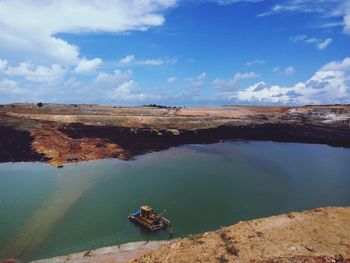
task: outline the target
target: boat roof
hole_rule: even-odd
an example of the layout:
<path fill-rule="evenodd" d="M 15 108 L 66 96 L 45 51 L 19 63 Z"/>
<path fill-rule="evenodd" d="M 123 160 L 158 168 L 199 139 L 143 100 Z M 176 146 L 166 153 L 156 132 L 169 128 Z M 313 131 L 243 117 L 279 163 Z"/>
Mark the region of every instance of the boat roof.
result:
<path fill-rule="evenodd" d="M 147 205 L 143 205 L 142 207 L 141 205 L 141 209 L 145 211 L 150 211 L 153 209 L 151 207 Z"/>

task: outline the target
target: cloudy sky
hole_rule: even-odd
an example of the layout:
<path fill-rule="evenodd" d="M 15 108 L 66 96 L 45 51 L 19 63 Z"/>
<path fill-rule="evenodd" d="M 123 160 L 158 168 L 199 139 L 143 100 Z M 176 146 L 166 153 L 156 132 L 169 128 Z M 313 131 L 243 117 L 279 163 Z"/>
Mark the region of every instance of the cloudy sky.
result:
<path fill-rule="evenodd" d="M 350 0 L 344 0 L 110 0 L 0 0 L 0 103 L 23 102 L 92 103 L 123 105 L 139 105 L 151 103 L 170 105 L 267 104 L 299 104 L 350 103 Z"/>

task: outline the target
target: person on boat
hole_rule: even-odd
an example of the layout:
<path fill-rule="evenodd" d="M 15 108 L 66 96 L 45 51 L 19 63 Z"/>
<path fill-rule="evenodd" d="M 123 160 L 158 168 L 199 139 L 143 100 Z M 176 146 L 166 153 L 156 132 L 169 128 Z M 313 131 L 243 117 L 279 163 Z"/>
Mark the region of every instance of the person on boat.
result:
<path fill-rule="evenodd" d="M 173 228 L 171 225 L 168 227 L 169 238 L 172 238 L 173 236 L 173 231 L 174 233 Z"/>

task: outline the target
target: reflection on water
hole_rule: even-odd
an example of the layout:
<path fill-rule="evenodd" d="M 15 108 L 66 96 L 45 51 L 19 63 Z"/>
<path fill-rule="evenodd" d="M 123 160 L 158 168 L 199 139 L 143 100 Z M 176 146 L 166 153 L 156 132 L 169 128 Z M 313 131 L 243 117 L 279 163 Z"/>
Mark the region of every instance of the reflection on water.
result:
<path fill-rule="evenodd" d="M 48 199 L 44 201 L 42 205 L 37 209 L 33 213 L 26 221 L 23 227 L 19 228 L 18 232 L 5 244 L 4 248 L 0 251 L 0 255 L 7 255 L 15 258 L 19 258 L 29 254 L 43 243 L 57 222 L 61 219 L 74 203 L 78 200 L 85 190 L 86 190 L 94 183 L 94 178 L 91 173 L 86 175 L 74 176 L 71 177 L 62 175 L 57 181 L 57 188 Z"/>
<path fill-rule="evenodd" d="M 149 204 L 159 210 L 169 209 L 166 215 L 174 223 L 176 237 L 211 230 L 243 220 L 295 210 L 308 209 L 321 206 L 350 204 L 350 176 L 348 172 L 350 168 L 350 150 L 319 145 L 294 144 L 263 142 L 230 142 L 210 145 L 190 145 L 141 156 L 134 161 L 104 160 L 68 165 L 61 170 L 39 163 L 0 164 L 0 257 L 16 256 L 27 260 L 47 257 L 105 246 L 140 240 L 159 239 L 169 238 L 166 232 L 150 234 L 130 223 L 127 219 L 128 214 L 134 209 L 143 204 Z"/>

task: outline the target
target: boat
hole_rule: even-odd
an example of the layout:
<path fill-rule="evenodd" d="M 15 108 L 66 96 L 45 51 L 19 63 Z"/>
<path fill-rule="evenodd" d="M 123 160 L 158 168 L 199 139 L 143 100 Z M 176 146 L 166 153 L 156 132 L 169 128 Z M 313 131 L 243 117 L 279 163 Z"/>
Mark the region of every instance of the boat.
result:
<path fill-rule="evenodd" d="M 164 229 L 171 227 L 171 223 L 169 220 L 162 216 L 166 211 L 166 210 L 159 215 L 149 206 L 147 205 L 143 205 L 137 210 L 129 215 L 128 219 L 133 222 L 138 224 L 150 231 L 152 232 L 157 230 Z"/>
<path fill-rule="evenodd" d="M 64 166 L 64 165 L 60 163 L 61 164 L 56 164 L 56 167 L 59 168 L 63 168 Z"/>

